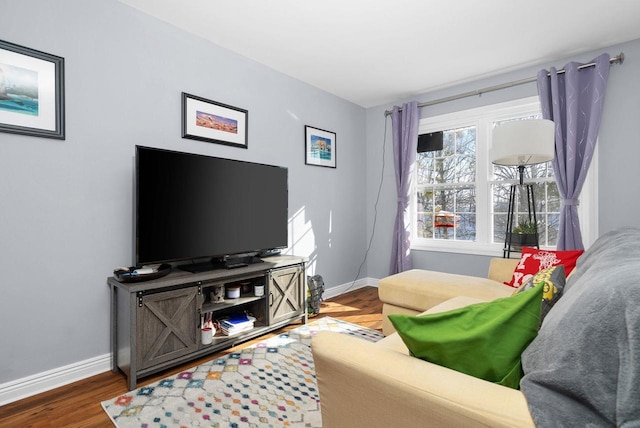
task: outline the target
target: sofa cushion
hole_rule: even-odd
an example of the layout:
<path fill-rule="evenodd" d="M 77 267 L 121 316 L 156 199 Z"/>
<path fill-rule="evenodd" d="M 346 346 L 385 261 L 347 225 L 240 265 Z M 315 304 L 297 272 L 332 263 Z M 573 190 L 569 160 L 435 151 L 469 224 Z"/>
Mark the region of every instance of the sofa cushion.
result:
<path fill-rule="evenodd" d="M 577 259 L 585 251 L 581 250 L 569 250 L 565 251 L 543 250 L 530 247 L 523 247 L 520 260 L 513 273 L 512 279 L 504 284 L 517 288 L 523 284 L 541 270 L 561 264 L 564 266 L 566 276 L 570 275 L 572 270 L 575 268 Z"/>
<path fill-rule="evenodd" d="M 469 296 L 487 301 L 509 296 L 514 290 L 498 282 L 485 278 L 418 269 L 414 269 L 392 275 L 379 280 L 378 291 L 380 299 L 383 303 L 387 303 L 421 312 L 452 298 L 459 296 Z"/>
<path fill-rule="evenodd" d="M 543 287 L 541 285 L 510 297 L 498 299 L 490 302 L 473 304 L 465 307 L 444 312 L 419 316 L 390 315 L 389 318 L 412 355 L 418 358 L 489 381 L 514 388 L 518 388 L 521 375 L 520 354 L 536 336 L 539 322 Z"/>
<path fill-rule="evenodd" d="M 640 420 L 640 314 L 640 229 L 623 229 L 602 235 L 578 261 L 575 274 L 568 278 L 563 296 L 547 315 L 537 337 L 523 353 L 522 360 L 525 375 L 520 383 L 532 415 L 538 426 L 637 426 Z"/>
<path fill-rule="evenodd" d="M 533 277 L 519 287 L 514 293 L 515 294 L 525 291 L 541 284 L 543 285 L 543 289 L 541 313 L 541 317 L 540 322 L 542 322 L 555 303 L 560 299 L 565 285 L 565 279 L 566 281 L 564 266 L 562 265 L 558 265 L 543 270 L 534 275 Z"/>

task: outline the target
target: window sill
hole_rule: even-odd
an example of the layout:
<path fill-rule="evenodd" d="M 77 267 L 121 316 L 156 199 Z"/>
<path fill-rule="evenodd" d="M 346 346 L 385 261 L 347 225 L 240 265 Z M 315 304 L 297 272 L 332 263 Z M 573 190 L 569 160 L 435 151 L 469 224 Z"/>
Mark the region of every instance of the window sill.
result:
<path fill-rule="evenodd" d="M 452 242 L 435 241 L 429 242 L 412 243 L 411 248 L 412 251 L 426 251 L 441 252 L 463 254 L 468 254 L 498 257 L 502 257 L 502 245 L 496 244 L 481 244 L 474 242 Z"/>
<path fill-rule="evenodd" d="M 503 257 L 503 244 L 482 244 L 474 242 L 453 242 L 433 241 L 431 242 L 424 242 L 412 243 L 410 249 L 413 251 L 424 251 L 441 252 L 459 254 L 467 254 L 494 257 Z M 513 251 L 512 249 L 511 258 L 519 258 L 519 251 Z M 555 248 L 549 247 L 541 247 L 541 249 L 551 250 L 555 250 Z"/>

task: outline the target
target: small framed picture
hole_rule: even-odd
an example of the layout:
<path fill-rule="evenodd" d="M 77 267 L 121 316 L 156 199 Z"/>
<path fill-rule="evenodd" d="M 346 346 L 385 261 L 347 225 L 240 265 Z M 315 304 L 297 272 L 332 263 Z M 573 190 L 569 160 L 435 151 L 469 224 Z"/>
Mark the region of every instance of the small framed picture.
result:
<path fill-rule="evenodd" d="M 186 93 L 182 93 L 182 137 L 184 138 L 245 148 L 248 148 L 248 111 L 243 109 L 224 104 Z"/>
<path fill-rule="evenodd" d="M 65 139 L 64 93 L 64 58 L 42 52 L 0 40 L 0 131 L 10 133 L 57 139 Z"/>
<path fill-rule="evenodd" d="M 305 164 L 334 168 L 336 168 L 336 133 L 320 129 L 307 125 L 305 128 Z"/>

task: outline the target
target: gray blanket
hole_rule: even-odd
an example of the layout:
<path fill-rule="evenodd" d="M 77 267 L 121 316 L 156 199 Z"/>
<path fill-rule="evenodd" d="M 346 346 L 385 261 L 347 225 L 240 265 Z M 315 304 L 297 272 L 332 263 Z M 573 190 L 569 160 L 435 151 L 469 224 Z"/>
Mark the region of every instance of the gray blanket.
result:
<path fill-rule="evenodd" d="M 565 427 L 640 426 L 640 229 L 625 228 L 602 235 L 578 261 L 575 274 L 568 279 L 564 294 L 545 318 L 538 335 L 521 356 L 525 375 L 520 384 L 536 425 L 540 427 Z"/>

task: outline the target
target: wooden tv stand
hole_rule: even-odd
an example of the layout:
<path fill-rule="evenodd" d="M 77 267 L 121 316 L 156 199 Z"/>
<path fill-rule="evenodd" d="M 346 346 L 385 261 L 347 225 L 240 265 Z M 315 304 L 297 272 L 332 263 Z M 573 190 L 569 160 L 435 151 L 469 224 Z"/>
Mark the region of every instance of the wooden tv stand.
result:
<path fill-rule="evenodd" d="M 114 372 L 121 370 L 127 377 L 129 390 L 136 389 L 137 379 L 196 358 L 213 353 L 267 333 L 299 320 L 307 323 L 305 258 L 290 256 L 277 256 L 263 259 L 263 262 L 233 269 L 221 269 L 204 272 L 192 273 L 175 269 L 168 275 L 158 279 L 133 283 L 120 283 L 113 277 L 108 278 L 111 294 L 111 338 L 112 368 Z M 215 320 L 231 314 L 247 313 L 256 318 L 253 329 L 231 336 L 224 336 L 221 331 L 217 332 L 212 344 L 202 345 L 200 330 L 201 315 L 210 313 Z M 210 294 L 214 286 L 246 284 L 251 283 L 251 291 L 243 293 L 236 299 L 226 299 L 220 303 L 211 303 Z M 264 296 L 253 296 L 254 284 L 264 285 Z"/>

